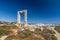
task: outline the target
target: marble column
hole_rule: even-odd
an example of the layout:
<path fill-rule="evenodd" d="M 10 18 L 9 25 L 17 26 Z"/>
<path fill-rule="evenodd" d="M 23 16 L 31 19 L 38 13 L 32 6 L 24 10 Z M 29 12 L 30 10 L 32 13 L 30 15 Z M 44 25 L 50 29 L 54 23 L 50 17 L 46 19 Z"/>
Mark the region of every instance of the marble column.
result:
<path fill-rule="evenodd" d="M 25 10 L 25 21 L 27 25 L 27 10 Z"/>
<path fill-rule="evenodd" d="M 17 15 L 18 19 L 17 17 L 17 23 L 20 24 L 20 13 L 19 10 Z"/>
<path fill-rule="evenodd" d="M 25 20 L 25 24 L 27 27 L 27 10 L 24 10 L 25 15 L 24 19 L 25 18 L 24 22 Z"/>

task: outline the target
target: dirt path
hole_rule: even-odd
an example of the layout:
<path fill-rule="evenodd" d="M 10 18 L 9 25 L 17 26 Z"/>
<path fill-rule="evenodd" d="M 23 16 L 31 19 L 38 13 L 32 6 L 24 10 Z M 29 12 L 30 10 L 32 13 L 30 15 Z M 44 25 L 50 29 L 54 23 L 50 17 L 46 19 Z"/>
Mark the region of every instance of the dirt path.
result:
<path fill-rule="evenodd" d="M 60 33 L 58 33 L 53 27 L 52 30 L 57 34 L 53 34 L 57 37 L 57 40 L 60 40 Z"/>
<path fill-rule="evenodd" d="M 8 36 L 2 36 L 0 39 L 1 40 L 5 40 Z"/>
<path fill-rule="evenodd" d="M 59 33 L 55 30 L 54 30 L 56 34 L 54 35 L 56 36 L 58 40 L 60 40 L 60 33 Z"/>

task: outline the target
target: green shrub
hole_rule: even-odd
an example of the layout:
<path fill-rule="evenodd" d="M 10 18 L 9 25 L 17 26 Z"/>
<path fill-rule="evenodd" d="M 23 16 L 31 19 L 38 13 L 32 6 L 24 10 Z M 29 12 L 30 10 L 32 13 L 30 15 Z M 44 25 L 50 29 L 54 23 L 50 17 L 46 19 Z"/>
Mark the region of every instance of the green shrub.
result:
<path fill-rule="evenodd" d="M 7 34 L 5 34 L 6 32 L 6 30 L 0 30 L 0 37 Z"/>
<path fill-rule="evenodd" d="M 51 37 L 52 40 L 57 40 L 57 39 L 53 34 Z"/>
<path fill-rule="evenodd" d="M 55 34 L 55 32 L 53 30 L 45 29 L 44 28 L 43 33 L 46 33 Z"/>

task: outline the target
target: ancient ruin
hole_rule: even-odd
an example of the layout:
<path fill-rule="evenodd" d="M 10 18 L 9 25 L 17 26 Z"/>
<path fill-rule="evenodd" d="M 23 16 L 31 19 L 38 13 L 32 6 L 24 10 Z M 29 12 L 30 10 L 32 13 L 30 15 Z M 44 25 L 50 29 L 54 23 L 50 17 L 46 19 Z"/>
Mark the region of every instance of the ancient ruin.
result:
<path fill-rule="evenodd" d="M 27 10 L 21 10 L 23 11 L 18 11 L 17 18 L 17 22 L 18 26 L 22 27 L 20 26 L 22 25 L 21 22 L 21 18 L 20 14 L 24 14 L 24 24 L 23 22 L 24 26 L 27 26 Z"/>

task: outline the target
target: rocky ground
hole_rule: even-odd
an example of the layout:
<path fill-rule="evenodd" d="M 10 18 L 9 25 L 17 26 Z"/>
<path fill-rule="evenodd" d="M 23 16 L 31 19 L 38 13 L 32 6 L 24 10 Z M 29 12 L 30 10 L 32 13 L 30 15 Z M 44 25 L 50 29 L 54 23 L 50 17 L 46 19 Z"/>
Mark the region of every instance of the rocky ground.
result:
<path fill-rule="evenodd" d="M 6 23 L 6 25 L 0 26 L 0 39 L 3 40 L 3 39 L 7 40 L 48 40 L 52 39 L 53 40 L 57 40 L 56 36 L 53 34 L 55 34 L 54 30 L 52 33 L 52 30 L 46 29 L 44 29 L 41 33 L 40 29 L 35 29 L 35 31 L 33 32 L 28 29 L 24 30 L 25 31 L 20 31 L 20 29 L 15 26 L 14 23 Z M 18 34 L 15 33 L 16 31 L 17 33 Z M 13 29 L 14 29 L 14 30 L 13 31 Z M 51 34 L 52 34 L 52 35 L 51 36 Z M 7 37 L 7 38 L 6 39 L 6 37 Z M 2 39 L 1 39 L 1 38 L 2 38 Z"/>

